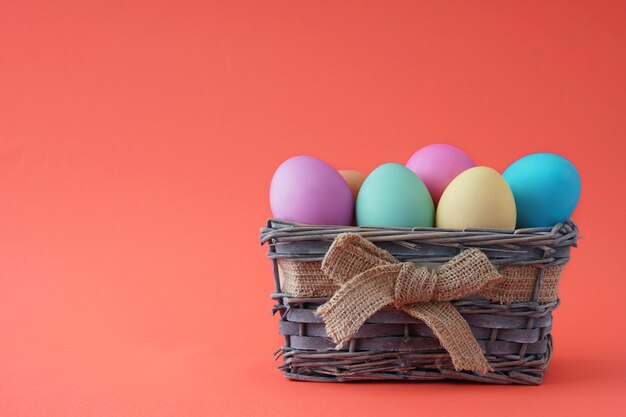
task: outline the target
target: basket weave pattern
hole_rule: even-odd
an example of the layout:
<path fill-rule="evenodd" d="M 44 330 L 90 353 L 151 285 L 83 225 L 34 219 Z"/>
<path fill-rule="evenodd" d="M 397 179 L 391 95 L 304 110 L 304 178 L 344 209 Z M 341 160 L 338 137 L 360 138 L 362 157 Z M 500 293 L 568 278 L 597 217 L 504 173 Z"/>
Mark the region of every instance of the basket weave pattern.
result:
<path fill-rule="evenodd" d="M 547 296 L 556 292 L 560 272 L 569 259 L 570 248 L 577 243 L 577 228 L 571 221 L 548 228 L 523 229 L 515 231 L 480 229 L 453 230 L 428 228 L 407 229 L 324 226 L 306 226 L 279 220 L 270 220 L 261 233 L 261 243 L 269 243 L 269 257 L 273 262 L 276 290 L 274 311 L 280 313 L 280 332 L 284 337 L 284 345 L 280 350 L 284 361 L 280 368 L 288 379 L 322 381 L 385 380 L 429 380 L 452 379 L 496 383 L 541 384 L 552 351 L 552 312 L 558 305 L 558 299 Z M 328 298 L 289 294 L 290 273 L 299 273 L 310 279 L 324 280 L 323 275 L 317 273 L 320 263 L 336 236 L 346 232 L 357 233 L 393 255 L 397 260 L 432 266 L 446 262 L 466 248 L 479 248 L 508 278 L 507 287 L 498 289 L 507 294 L 494 294 L 499 301 L 491 301 L 484 295 L 474 295 L 451 302 L 467 322 L 493 371 L 484 375 L 455 369 L 447 352 L 424 323 L 395 308 L 385 308 L 371 316 L 346 345 L 339 351 L 327 336 L 323 320 L 314 313 Z M 333 284 L 328 282 L 329 291 L 333 291 Z"/>

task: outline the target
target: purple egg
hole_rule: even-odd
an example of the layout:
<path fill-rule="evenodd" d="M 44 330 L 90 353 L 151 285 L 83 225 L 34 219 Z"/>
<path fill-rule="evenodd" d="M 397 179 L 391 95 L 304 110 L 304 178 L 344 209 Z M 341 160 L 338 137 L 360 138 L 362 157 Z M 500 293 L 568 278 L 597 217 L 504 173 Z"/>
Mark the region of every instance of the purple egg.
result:
<path fill-rule="evenodd" d="M 462 150 L 454 146 L 446 144 L 433 144 L 422 148 L 413 154 L 405 165 L 411 170 L 423 181 L 429 191 L 436 206 L 444 190 L 453 179 L 462 172 L 475 166 L 475 164 L 471 157 Z"/>
<path fill-rule="evenodd" d="M 331 166 L 320 159 L 308 156 L 297 156 L 287 160 L 281 164 L 274 174 L 270 186 L 270 203 L 273 217 L 307 224 L 322 225 L 351 225 L 353 220 L 354 202 L 350 188 L 341 175 Z"/>

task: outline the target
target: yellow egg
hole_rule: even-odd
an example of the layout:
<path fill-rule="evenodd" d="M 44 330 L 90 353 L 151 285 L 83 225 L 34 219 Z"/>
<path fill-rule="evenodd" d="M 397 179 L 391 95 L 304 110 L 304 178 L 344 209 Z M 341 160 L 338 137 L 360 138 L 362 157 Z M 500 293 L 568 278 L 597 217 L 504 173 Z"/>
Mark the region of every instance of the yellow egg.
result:
<path fill-rule="evenodd" d="M 457 176 L 447 187 L 441 197 L 436 213 L 436 227 L 462 229 L 473 227 L 493 228 L 513 230 L 516 224 L 516 209 L 514 197 L 508 185 L 500 174 L 492 168 L 480 166 L 468 169 Z"/>
<path fill-rule="evenodd" d="M 353 197 L 355 202 L 359 191 L 366 177 L 365 174 L 358 171 L 350 170 L 338 170 L 339 173 L 344 179 L 348 184 L 352 192 Z"/>

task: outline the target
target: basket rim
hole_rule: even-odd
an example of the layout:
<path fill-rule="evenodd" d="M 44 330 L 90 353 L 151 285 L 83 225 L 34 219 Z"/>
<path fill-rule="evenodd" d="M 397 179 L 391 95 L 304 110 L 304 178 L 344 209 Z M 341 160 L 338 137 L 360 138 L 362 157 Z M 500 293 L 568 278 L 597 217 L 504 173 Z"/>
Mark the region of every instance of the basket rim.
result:
<path fill-rule="evenodd" d="M 357 233 L 371 240 L 417 240 L 426 238 L 429 240 L 441 238 L 484 237 L 492 237 L 497 240 L 509 238 L 519 241 L 520 239 L 541 237 L 547 240 L 551 240 L 553 244 L 565 241 L 574 246 L 578 238 L 578 227 L 571 218 L 565 222 L 549 227 L 523 228 L 513 230 L 486 228 L 476 228 L 454 229 L 430 227 L 405 228 L 399 227 L 352 226 L 324 225 L 310 225 L 281 219 L 271 218 L 267 221 L 266 227 L 261 228 L 260 243 L 264 244 L 273 239 L 288 240 L 292 238 L 306 239 L 308 235 L 310 239 L 333 238 L 342 233 Z"/>

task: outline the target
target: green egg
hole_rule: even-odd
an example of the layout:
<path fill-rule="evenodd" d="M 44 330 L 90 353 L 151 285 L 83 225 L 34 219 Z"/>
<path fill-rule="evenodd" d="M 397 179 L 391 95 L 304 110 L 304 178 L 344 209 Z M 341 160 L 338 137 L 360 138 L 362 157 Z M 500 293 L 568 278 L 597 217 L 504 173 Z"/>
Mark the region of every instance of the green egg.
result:
<path fill-rule="evenodd" d="M 363 183 L 359 192 L 356 203 L 356 221 L 358 226 L 378 226 L 411 228 L 416 227 L 432 227 L 434 223 L 434 205 L 428 190 L 419 177 L 409 169 L 403 165 L 395 163 L 388 163 L 380 166 L 370 173 Z"/>

